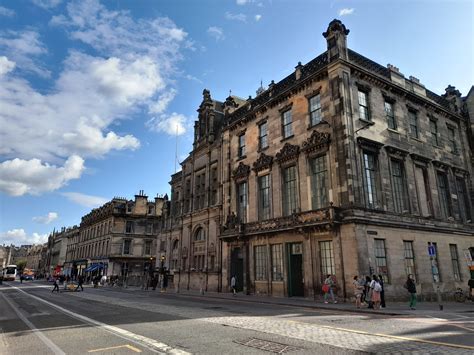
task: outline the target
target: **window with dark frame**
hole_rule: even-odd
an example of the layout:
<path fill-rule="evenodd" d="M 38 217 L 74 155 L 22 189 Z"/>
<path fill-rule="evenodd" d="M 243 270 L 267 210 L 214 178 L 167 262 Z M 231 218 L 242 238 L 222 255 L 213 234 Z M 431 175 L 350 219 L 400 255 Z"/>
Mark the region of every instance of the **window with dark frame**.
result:
<path fill-rule="evenodd" d="M 387 121 L 388 127 L 389 128 L 393 130 L 397 130 L 397 126 L 394 113 L 393 105 L 394 104 L 388 101 L 385 101 L 384 103 L 384 107 Z"/>
<path fill-rule="evenodd" d="M 391 169 L 393 192 L 393 196 L 395 211 L 399 213 L 404 213 L 409 212 L 407 189 L 403 164 L 400 160 L 391 159 Z"/>
<path fill-rule="evenodd" d="M 211 205 L 216 205 L 218 202 L 218 191 L 219 187 L 218 180 L 218 174 L 217 167 L 213 166 L 211 170 L 211 175 L 212 183 L 211 181 L 212 186 L 211 197 Z"/>
<path fill-rule="evenodd" d="M 265 220 L 270 218 L 270 175 L 269 174 L 258 177 L 258 214 L 259 220 Z"/>
<path fill-rule="evenodd" d="M 452 216 L 452 211 L 450 201 L 448 184 L 447 177 L 446 173 L 439 171 L 438 170 L 437 175 L 439 195 L 439 200 L 441 208 L 442 213 L 444 218 L 448 218 L 448 217 Z"/>
<path fill-rule="evenodd" d="M 333 241 L 320 241 L 319 244 L 321 275 L 323 281 L 327 275 L 335 275 L 335 268 L 333 248 Z"/>
<path fill-rule="evenodd" d="M 268 147 L 268 128 L 266 120 L 265 122 L 263 122 L 258 126 L 259 130 L 259 149 L 262 150 Z"/>
<path fill-rule="evenodd" d="M 451 150 L 451 151 L 453 154 L 457 154 L 458 150 L 457 149 L 456 137 L 455 133 L 455 129 L 452 127 L 447 126 L 448 134 L 448 139 Z"/>
<path fill-rule="evenodd" d="M 131 240 L 129 239 L 125 239 L 123 242 L 123 254 L 126 255 L 130 255 L 131 253 Z"/>
<path fill-rule="evenodd" d="M 327 206 L 327 174 L 328 176 L 326 161 L 326 157 L 327 156 L 323 155 L 310 160 L 311 176 L 311 188 L 312 210 L 322 208 Z"/>
<path fill-rule="evenodd" d="M 433 280 L 436 283 L 441 282 L 441 277 L 438 260 L 438 252 L 437 243 L 433 242 L 428 242 L 428 246 L 432 246 L 434 249 L 434 256 L 430 256 L 431 269 Z"/>
<path fill-rule="evenodd" d="M 316 125 L 321 122 L 322 117 L 321 112 L 321 106 L 320 93 L 309 98 L 309 105 L 310 121 L 310 125 L 312 126 Z"/>
<path fill-rule="evenodd" d="M 469 221 L 471 218 L 471 214 L 468 197 L 469 196 L 467 192 L 465 180 L 464 179 L 460 177 L 456 177 L 457 193 L 461 220 L 465 221 Z"/>
<path fill-rule="evenodd" d="M 246 181 L 237 185 L 238 199 L 238 216 L 241 223 L 246 223 L 247 219 L 248 194 L 247 182 Z"/>
<path fill-rule="evenodd" d="M 288 216 L 297 211 L 298 207 L 297 186 L 296 166 L 291 166 L 283 169 L 283 215 Z"/>
<path fill-rule="evenodd" d="M 359 118 L 363 120 L 369 121 L 371 120 L 368 102 L 368 93 L 364 91 L 359 90 L 358 93 L 359 114 Z"/>
<path fill-rule="evenodd" d="M 284 139 L 292 136 L 293 135 L 292 124 L 292 113 L 291 109 L 287 110 L 282 113 L 282 131 L 283 137 Z"/>
<path fill-rule="evenodd" d="M 126 221 L 126 228 L 125 232 L 128 233 L 133 233 L 134 231 L 134 225 L 133 221 Z"/>
<path fill-rule="evenodd" d="M 450 251 L 452 264 L 453 270 L 453 276 L 455 281 L 462 281 L 461 276 L 458 253 L 457 246 L 456 244 L 449 244 Z"/>
<path fill-rule="evenodd" d="M 419 137 L 419 132 L 418 117 L 417 112 L 412 110 L 408 110 L 409 121 L 410 131 L 410 137 L 418 139 Z"/>
<path fill-rule="evenodd" d="M 148 241 L 150 240 L 146 241 L 145 240 L 144 254 L 147 255 L 151 255 L 151 251 L 152 241 Z"/>
<path fill-rule="evenodd" d="M 437 146 L 439 145 L 438 138 L 438 128 L 437 121 L 434 119 L 430 119 L 430 125 L 431 141 L 433 145 Z"/>
<path fill-rule="evenodd" d="M 376 270 L 375 270 L 377 275 L 382 275 L 382 276 L 384 283 L 389 283 L 388 272 L 388 267 L 386 253 L 385 243 L 385 239 L 374 239 L 375 253 L 375 264 Z"/>
<path fill-rule="evenodd" d="M 260 246 L 256 246 L 254 247 L 255 269 L 255 280 L 260 281 L 268 280 L 267 279 L 267 275 L 266 250 L 267 246 L 266 245 L 262 245 Z"/>
<path fill-rule="evenodd" d="M 377 200 L 376 179 L 377 169 L 376 156 L 374 153 L 365 151 L 363 154 L 364 174 L 364 184 L 365 192 L 367 203 L 367 207 L 372 208 L 376 208 L 377 204 Z"/>
<path fill-rule="evenodd" d="M 245 134 L 241 134 L 238 138 L 238 143 L 239 141 L 238 148 L 238 157 L 241 158 L 245 157 L 246 153 L 245 136 Z"/>
<path fill-rule="evenodd" d="M 271 247 L 271 251 L 272 273 L 272 281 L 283 281 L 283 249 L 282 244 L 272 244 Z"/>
<path fill-rule="evenodd" d="M 418 203 L 420 214 L 423 216 L 432 216 L 432 204 L 431 193 L 429 187 L 429 182 L 428 173 L 426 167 L 424 166 L 415 165 L 415 182 L 417 190 Z"/>
<path fill-rule="evenodd" d="M 416 281 L 417 279 L 416 269 L 415 262 L 415 258 L 413 245 L 413 241 L 403 241 L 404 249 L 404 258 L 406 275 L 413 275 Z"/>

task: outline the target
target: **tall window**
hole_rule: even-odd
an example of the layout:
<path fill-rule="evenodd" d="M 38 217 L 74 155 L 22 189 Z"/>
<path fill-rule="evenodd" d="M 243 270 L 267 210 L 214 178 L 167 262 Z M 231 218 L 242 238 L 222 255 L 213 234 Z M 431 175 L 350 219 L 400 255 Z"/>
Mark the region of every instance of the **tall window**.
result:
<path fill-rule="evenodd" d="M 239 142 L 238 149 L 238 157 L 241 158 L 245 156 L 246 154 L 245 136 L 245 134 L 241 134 L 238 138 Z"/>
<path fill-rule="evenodd" d="M 267 267 L 266 258 L 266 245 L 262 245 L 264 246 L 255 246 L 254 248 L 255 260 L 255 280 L 267 280 L 267 270 L 266 265 Z"/>
<path fill-rule="evenodd" d="M 404 174 L 403 163 L 400 161 L 392 159 L 391 162 L 391 169 L 393 189 L 393 197 L 394 201 L 395 211 L 399 213 L 404 213 L 409 211 L 407 194 L 405 177 Z"/>
<path fill-rule="evenodd" d="M 312 208 L 315 209 L 321 208 L 327 206 L 327 175 L 326 156 L 321 156 L 310 160 L 311 174 L 311 178 Z"/>
<path fill-rule="evenodd" d="M 268 131 L 267 122 L 265 121 L 259 125 L 259 149 L 262 150 L 268 147 Z"/>
<path fill-rule="evenodd" d="M 133 233 L 134 229 L 134 226 L 133 221 L 126 221 L 126 233 Z"/>
<path fill-rule="evenodd" d="M 151 251 L 152 241 L 148 241 L 150 240 L 146 241 L 145 240 L 144 253 L 146 255 L 150 255 L 151 253 Z"/>
<path fill-rule="evenodd" d="M 367 205 L 370 208 L 375 208 L 377 203 L 376 180 L 377 166 L 376 161 L 376 157 L 374 153 L 366 152 L 363 153 L 364 173 L 364 183 Z"/>
<path fill-rule="evenodd" d="M 397 129 L 397 126 L 394 113 L 393 104 L 390 102 L 385 101 L 384 106 L 386 116 L 388 127 L 389 128 L 395 130 Z"/>
<path fill-rule="evenodd" d="M 447 177 L 445 173 L 441 172 L 438 172 L 437 175 L 439 195 L 439 199 L 442 215 L 446 218 L 451 216 L 451 208 L 449 194 Z"/>
<path fill-rule="evenodd" d="M 448 139 L 451 150 L 452 153 L 456 154 L 457 152 L 457 146 L 455 134 L 455 130 L 453 127 L 449 127 L 449 125 L 447 129 L 448 131 Z"/>
<path fill-rule="evenodd" d="M 420 166 L 416 165 L 415 168 L 415 180 L 418 198 L 419 211 L 422 216 L 429 216 L 432 214 L 431 205 L 431 195 L 429 189 L 428 175 L 425 167 Z"/>
<path fill-rule="evenodd" d="M 333 245 L 332 241 L 320 241 L 319 244 L 320 255 L 321 265 L 321 275 L 322 279 L 326 279 L 326 275 L 335 275 L 335 268 L 333 252 Z"/>
<path fill-rule="evenodd" d="M 411 274 L 412 275 L 417 279 L 415 264 L 415 258 L 414 254 L 413 241 L 403 241 L 404 247 L 404 252 L 405 268 L 407 276 Z"/>
<path fill-rule="evenodd" d="M 365 120 L 369 121 L 370 119 L 370 115 L 368 103 L 368 93 L 360 90 L 358 92 L 359 116 L 359 118 Z"/>
<path fill-rule="evenodd" d="M 428 246 L 430 247 L 430 246 L 434 248 L 434 256 L 431 256 L 430 258 L 433 281 L 436 283 L 441 281 L 441 277 L 439 267 L 438 258 L 438 254 L 437 243 L 432 242 L 428 242 Z"/>
<path fill-rule="evenodd" d="M 321 107 L 320 94 L 317 94 L 309 99 L 310 122 L 311 126 L 313 126 L 321 122 Z"/>
<path fill-rule="evenodd" d="M 386 254 L 385 241 L 384 239 L 374 239 L 375 249 L 375 260 L 376 274 L 378 275 L 382 275 L 384 282 L 388 283 L 388 270 Z"/>
<path fill-rule="evenodd" d="M 450 249 L 451 259 L 452 263 L 454 280 L 457 281 L 461 281 L 461 275 L 460 271 L 458 253 L 456 244 L 451 244 L 449 245 Z"/>
<path fill-rule="evenodd" d="M 218 190 L 219 186 L 218 181 L 218 174 L 217 167 L 212 167 L 211 172 L 212 185 L 211 198 L 211 204 L 214 205 L 218 203 Z"/>
<path fill-rule="evenodd" d="M 204 208 L 205 204 L 206 183 L 206 179 L 205 172 L 201 172 L 203 173 L 197 174 L 195 176 L 195 210 Z"/>
<path fill-rule="evenodd" d="M 123 254 L 126 255 L 130 255 L 131 253 L 131 240 L 129 239 L 125 239 L 123 242 Z"/>
<path fill-rule="evenodd" d="M 418 119 L 417 112 L 410 110 L 408 112 L 409 120 L 410 132 L 410 136 L 413 138 L 419 138 L 419 132 Z"/>
<path fill-rule="evenodd" d="M 438 138 L 438 130 L 437 121 L 434 119 L 430 119 L 430 125 L 431 141 L 433 145 L 437 146 L 439 145 Z"/>
<path fill-rule="evenodd" d="M 296 166 L 291 166 L 283 169 L 283 213 L 286 217 L 297 211 L 298 206 L 297 189 L 297 185 Z"/>
<path fill-rule="evenodd" d="M 258 190 L 259 188 L 258 201 L 259 205 L 258 214 L 260 220 L 270 219 L 270 175 L 265 175 L 258 177 Z"/>
<path fill-rule="evenodd" d="M 204 233 L 204 229 L 202 228 L 200 228 L 196 231 L 194 239 L 196 241 L 204 241 L 205 239 Z"/>
<path fill-rule="evenodd" d="M 284 112 L 283 111 L 282 118 L 282 130 L 283 138 L 287 138 L 293 135 L 292 124 L 292 116 L 291 109 Z"/>
<path fill-rule="evenodd" d="M 470 214 L 470 208 L 469 204 L 468 197 L 469 196 L 466 190 L 466 187 L 465 182 L 463 178 L 458 177 L 456 178 L 457 192 L 458 200 L 459 204 L 460 216 L 463 221 L 466 221 L 471 219 Z"/>
<path fill-rule="evenodd" d="M 282 244 L 272 244 L 271 247 L 271 251 L 272 273 L 272 280 L 275 281 L 283 281 L 283 251 Z"/>
<path fill-rule="evenodd" d="M 237 185 L 238 193 L 238 216 L 240 220 L 242 223 L 246 223 L 247 219 L 247 215 L 248 195 L 247 182 L 243 182 Z"/>

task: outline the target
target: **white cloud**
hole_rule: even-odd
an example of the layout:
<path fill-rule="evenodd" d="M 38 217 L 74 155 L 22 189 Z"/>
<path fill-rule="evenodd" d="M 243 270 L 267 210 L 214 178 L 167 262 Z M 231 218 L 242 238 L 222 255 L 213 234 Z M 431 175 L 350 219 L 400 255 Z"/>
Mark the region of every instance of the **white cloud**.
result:
<path fill-rule="evenodd" d="M 84 206 L 90 208 L 94 208 L 99 207 L 109 201 L 108 199 L 102 197 L 89 195 L 75 192 L 65 192 L 61 194 L 66 197 L 71 201 L 82 206 Z"/>
<path fill-rule="evenodd" d="M 0 6 L 0 16 L 11 17 L 13 17 L 15 15 L 15 11 L 12 10 L 4 7 Z"/>
<path fill-rule="evenodd" d="M 36 195 L 58 189 L 67 184 L 69 180 L 76 179 L 80 177 L 84 169 L 84 160 L 78 156 L 73 155 L 67 159 L 63 166 L 59 167 L 46 163 L 42 163 L 40 159 L 22 160 L 17 158 L 0 163 L 0 191 L 13 196 L 21 196 L 25 194 L 29 194 Z"/>
<path fill-rule="evenodd" d="M 151 129 L 157 132 L 162 132 L 166 133 L 170 135 L 180 135 L 184 134 L 189 126 L 189 123 L 186 117 L 181 114 L 173 113 L 170 115 L 162 115 L 153 118 L 148 121 L 147 124 Z"/>
<path fill-rule="evenodd" d="M 57 212 L 49 212 L 47 215 L 43 216 L 41 216 L 33 217 L 32 220 L 38 223 L 43 224 L 48 224 L 57 219 L 58 219 L 59 216 Z"/>
<path fill-rule="evenodd" d="M 196 77 L 192 75 L 188 74 L 186 74 L 185 77 L 185 79 L 192 81 L 194 81 L 198 83 L 203 84 L 203 81 Z"/>
<path fill-rule="evenodd" d="M 256 22 L 260 21 L 261 17 L 262 19 L 262 15 L 258 14 L 256 15 L 255 16 L 255 21 L 258 21 Z"/>
<path fill-rule="evenodd" d="M 152 102 L 149 106 L 149 113 L 154 114 L 160 114 L 164 112 L 168 106 L 169 104 L 174 98 L 177 92 L 173 89 L 169 90 L 170 91 L 165 92 L 161 95 L 160 96 L 156 102 Z"/>
<path fill-rule="evenodd" d="M 63 1 L 61 0 L 32 0 L 33 3 L 38 6 L 44 9 L 50 9 L 55 7 L 61 3 Z"/>
<path fill-rule="evenodd" d="M 223 40 L 225 38 L 224 34 L 223 29 L 215 26 L 212 26 L 208 28 L 207 33 L 217 41 Z"/>
<path fill-rule="evenodd" d="M 246 15 L 241 13 L 235 14 L 229 13 L 231 12 L 226 12 L 225 14 L 225 18 L 228 20 L 233 20 L 237 21 L 246 22 L 247 18 L 247 16 Z"/>
<path fill-rule="evenodd" d="M 3 51 L 8 54 L 9 58 L 15 62 L 18 68 L 38 75 L 42 77 L 50 77 L 50 72 L 41 64 L 33 59 L 47 53 L 47 49 L 40 40 L 37 32 L 30 30 L 26 30 L 24 31 L 0 31 L 0 51 Z"/>
<path fill-rule="evenodd" d="M 249 0 L 236 0 L 236 4 L 239 5 L 244 5 L 250 2 Z"/>
<path fill-rule="evenodd" d="M 12 244 L 17 246 L 24 245 L 42 244 L 47 242 L 48 236 L 47 234 L 42 234 L 34 233 L 31 235 L 27 234 L 24 229 L 13 229 L 6 232 L 0 233 L 0 245 L 4 244 L 5 245 L 10 245 Z"/>
<path fill-rule="evenodd" d="M 10 72 L 15 68 L 16 64 L 16 63 L 11 61 L 5 56 L 0 56 L 0 76 L 4 75 Z"/>
<path fill-rule="evenodd" d="M 354 8 L 344 8 L 340 10 L 339 11 L 339 16 L 344 16 L 352 14 L 354 12 Z"/>

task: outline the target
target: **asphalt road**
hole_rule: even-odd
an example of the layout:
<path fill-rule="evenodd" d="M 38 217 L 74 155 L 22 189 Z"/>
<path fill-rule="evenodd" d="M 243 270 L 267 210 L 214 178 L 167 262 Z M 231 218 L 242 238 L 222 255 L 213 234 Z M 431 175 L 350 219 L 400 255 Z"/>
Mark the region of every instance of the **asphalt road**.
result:
<path fill-rule="evenodd" d="M 298 354 L 323 353 L 368 353 L 383 352 L 388 353 L 411 352 L 436 353 L 474 353 L 474 313 L 447 314 L 442 318 L 427 316 L 391 316 L 312 309 L 255 302 L 242 302 L 239 298 L 219 299 L 202 296 L 163 294 L 157 292 L 106 288 L 100 289 L 86 288 L 84 292 L 73 292 L 51 293 L 52 286 L 41 282 L 18 283 L 12 282 L 0 287 L 0 354 L 131 354 L 135 353 L 252 354 L 266 354 L 277 351 Z"/>

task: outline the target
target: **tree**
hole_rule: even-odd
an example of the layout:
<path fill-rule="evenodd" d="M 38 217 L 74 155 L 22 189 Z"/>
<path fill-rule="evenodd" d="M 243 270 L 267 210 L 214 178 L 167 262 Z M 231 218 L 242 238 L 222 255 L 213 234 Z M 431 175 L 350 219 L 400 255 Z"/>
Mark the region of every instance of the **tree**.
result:
<path fill-rule="evenodd" d="M 26 260 L 22 260 L 17 262 L 17 270 L 20 272 L 22 272 L 26 265 L 27 261 Z"/>

